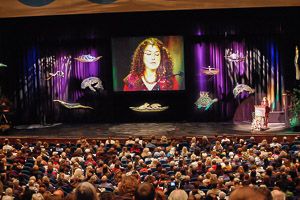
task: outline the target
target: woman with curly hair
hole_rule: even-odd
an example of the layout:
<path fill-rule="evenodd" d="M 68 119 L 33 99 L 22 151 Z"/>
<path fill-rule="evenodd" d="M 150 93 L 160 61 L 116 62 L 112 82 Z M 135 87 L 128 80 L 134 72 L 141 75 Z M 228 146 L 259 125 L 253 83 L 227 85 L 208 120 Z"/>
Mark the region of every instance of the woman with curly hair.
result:
<path fill-rule="evenodd" d="M 173 73 L 173 64 L 172 59 L 167 49 L 161 41 L 156 38 L 147 38 L 139 44 L 134 53 L 131 65 L 131 69 L 129 74 L 124 79 L 124 91 L 141 91 L 164 90 L 178 90 L 178 83 Z"/>

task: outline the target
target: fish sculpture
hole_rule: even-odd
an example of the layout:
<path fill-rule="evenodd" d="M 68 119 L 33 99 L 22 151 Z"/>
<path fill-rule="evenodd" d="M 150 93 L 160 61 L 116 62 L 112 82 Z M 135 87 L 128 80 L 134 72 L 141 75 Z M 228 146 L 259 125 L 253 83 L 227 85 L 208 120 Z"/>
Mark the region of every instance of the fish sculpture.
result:
<path fill-rule="evenodd" d="M 225 59 L 230 62 L 241 62 L 245 61 L 245 57 L 242 56 L 237 53 L 229 53 L 229 54 L 225 56 Z"/>
<path fill-rule="evenodd" d="M 102 56 L 95 57 L 89 54 L 87 55 L 82 55 L 76 58 L 73 58 L 76 60 L 80 62 L 95 62 L 99 60 Z"/>
<path fill-rule="evenodd" d="M 102 90 L 104 89 L 102 83 L 102 81 L 97 77 L 91 77 L 84 79 L 81 84 L 81 88 L 83 89 L 88 88 L 92 91 L 95 92 L 98 90 Z"/>
<path fill-rule="evenodd" d="M 55 73 L 49 73 L 49 75 L 46 79 L 46 80 L 50 80 L 52 78 L 57 76 L 60 77 L 64 77 L 64 72 L 59 70 L 60 71 L 58 71 Z"/>
<path fill-rule="evenodd" d="M 7 65 L 2 63 L 0 63 L 0 67 L 7 67 Z"/>
<path fill-rule="evenodd" d="M 201 71 L 202 74 L 209 75 L 214 76 L 212 75 L 217 75 L 219 73 L 219 69 L 214 68 L 210 66 L 206 67 L 203 67 L 203 69 Z"/>
<path fill-rule="evenodd" d="M 233 93 L 235 98 L 241 93 L 244 91 L 248 92 L 250 94 L 255 92 L 256 91 L 249 86 L 244 84 L 237 84 L 233 90 Z"/>
<path fill-rule="evenodd" d="M 69 109 L 95 109 L 89 106 L 82 105 L 79 103 L 71 103 L 65 102 L 61 100 L 53 100 L 53 102 L 57 102 L 61 104 L 63 106 Z"/>
<path fill-rule="evenodd" d="M 200 94 L 200 96 L 195 103 L 195 105 L 196 105 L 198 109 L 205 108 L 205 110 L 208 110 L 211 106 L 214 103 L 218 101 L 218 99 L 217 98 L 213 99 L 210 97 L 209 96 L 209 92 L 201 91 Z"/>
<path fill-rule="evenodd" d="M 131 109 L 138 112 L 160 112 L 165 110 L 168 109 L 168 106 L 165 106 L 163 107 L 159 104 L 158 103 L 150 104 L 146 102 L 146 103 L 143 104 L 143 105 L 136 107 L 128 107 Z"/>

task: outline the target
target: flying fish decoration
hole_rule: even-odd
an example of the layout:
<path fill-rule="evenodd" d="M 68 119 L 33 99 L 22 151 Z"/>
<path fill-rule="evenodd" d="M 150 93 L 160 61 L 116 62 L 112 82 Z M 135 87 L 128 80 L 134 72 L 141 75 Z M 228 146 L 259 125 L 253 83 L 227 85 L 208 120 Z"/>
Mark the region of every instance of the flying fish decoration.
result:
<path fill-rule="evenodd" d="M 81 84 L 81 89 L 84 89 L 89 88 L 91 91 L 96 92 L 98 90 L 102 90 L 104 89 L 102 83 L 102 81 L 97 77 L 91 77 L 84 79 Z"/>
<path fill-rule="evenodd" d="M 233 93 L 235 98 L 241 93 L 245 91 L 249 93 L 250 94 L 254 93 L 255 91 L 254 89 L 247 85 L 243 84 L 237 84 L 233 90 Z"/>
<path fill-rule="evenodd" d="M 219 73 L 219 69 L 214 68 L 210 66 L 206 67 L 202 67 L 201 72 L 203 74 L 213 76 L 213 75 L 217 75 Z"/>
<path fill-rule="evenodd" d="M 241 56 L 243 55 L 239 53 L 234 53 L 230 51 L 229 50 L 227 55 L 226 53 L 225 59 L 230 62 L 234 62 L 237 63 L 245 61 L 245 57 Z"/>
<path fill-rule="evenodd" d="M 64 77 L 64 72 L 59 70 L 60 71 L 58 71 L 54 73 L 49 73 L 48 78 L 47 76 L 46 80 L 50 80 L 52 78 L 57 77 L 55 76 L 60 77 Z"/>
<path fill-rule="evenodd" d="M 209 96 L 209 92 L 204 91 L 200 91 L 200 96 L 195 103 L 195 105 L 196 105 L 198 109 L 204 108 L 205 111 L 209 109 L 212 105 L 214 103 L 218 101 L 218 99 L 217 98 L 213 99 L 210 97 Z"/>
<path fill-rule="evenodd" d="M 76 58 L 73 58 L 76 60 L 80 62 L 88 63 L 91 62 L 95 62 L 99 60 L 102 56 L 95 57 L 89 54 L 85 55 L 82 55 Z"/>
<path fill-rule="evenodd" d="M 0 68 L 1 68 L 4 67 L 2 68 L 7 67 L 7 65 L 2 63 L 0 63 Z"/>
<path fill-rule="evenodd" d="M 89 106 L 82 105 L 79 103 L 71 103 L 65 102 L 61 100 L 53 100 L 53 102 L 57 102 L 59 103 L 66 108 L 71 109 L 95 109 Z"/>

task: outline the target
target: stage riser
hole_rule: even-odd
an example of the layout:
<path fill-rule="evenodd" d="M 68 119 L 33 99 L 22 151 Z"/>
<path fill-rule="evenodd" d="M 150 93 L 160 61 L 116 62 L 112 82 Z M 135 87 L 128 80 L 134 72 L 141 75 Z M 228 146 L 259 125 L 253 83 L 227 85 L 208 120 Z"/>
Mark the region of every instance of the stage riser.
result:
<path fill-rule="evenodd" d="M 270 112 L 269 115 L 269 123 L 285 123 L 285 115 L 283 111 L 282 112 L 278 111 L 274 112 Z"/>

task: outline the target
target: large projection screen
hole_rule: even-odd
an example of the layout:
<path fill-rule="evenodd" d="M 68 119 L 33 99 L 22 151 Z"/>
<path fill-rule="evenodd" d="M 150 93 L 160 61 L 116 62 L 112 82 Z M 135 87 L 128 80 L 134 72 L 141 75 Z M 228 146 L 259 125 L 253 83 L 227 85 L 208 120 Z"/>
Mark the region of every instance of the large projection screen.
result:
<path fill-rule="evenodd" d="M 146 37 L 120 37 L 112 39 L 112 54 L 113 76 L 113 85 L 114 91 L 172 91 L 183 90 L 185 89 L 184 72 L 184 57 L 183 38 L 180 36 L 150 36 Z"/>

